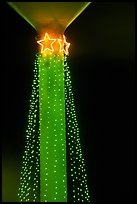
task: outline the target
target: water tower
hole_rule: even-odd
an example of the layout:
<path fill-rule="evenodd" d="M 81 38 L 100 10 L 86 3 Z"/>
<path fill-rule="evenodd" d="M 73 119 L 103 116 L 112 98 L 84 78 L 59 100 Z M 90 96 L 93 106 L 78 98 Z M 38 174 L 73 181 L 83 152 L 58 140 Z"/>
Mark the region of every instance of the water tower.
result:
<path fill-rule="evenodd" d="M 90 195 L 87 183 L 87 177 L 84 160 L 81 147 L 79 133 L 79 129 L 76 114 L 69 67 L 67 63 L 67 56 L 69 52 L 70 43 L 68 42 L 64 33 L 66 29 L 86 8 L 91 2 L 8 2 L 8 4 L 32 26 L 38 32 L 37 41 L 40 50 L 36 55 L 34 70 L 34 76 L 32 86 L 32 91 L 28 116 L 28 124 L 26 130 L 26 143 L 23 157 L 19 191 L 19 202 L 90 202 Z M 73 196 L 68 199 L 69 192 Z M 69 185 L 67 179 L 69 177 Z"/>

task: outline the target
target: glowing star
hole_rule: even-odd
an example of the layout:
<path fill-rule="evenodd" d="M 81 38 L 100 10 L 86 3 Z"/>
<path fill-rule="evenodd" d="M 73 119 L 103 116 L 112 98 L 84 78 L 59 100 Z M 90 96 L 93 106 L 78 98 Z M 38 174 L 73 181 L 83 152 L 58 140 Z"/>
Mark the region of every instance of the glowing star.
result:
<path fill-rule="evenodd" d="M 69 54 L 68 49 L 70 45 L 70 43 L 67 43 L 66 40 L 65 35 L 63 35 L 63 40 L 59 39 L 58 38 L 59 45 L 60 43 L 60 48 L 59 52 L 64 52 L 67 56 Z M 65 46 L 65 50 L 64 48 Z"/>
<path fill-rule="evenodd" d="M 53 44 L 56 40 L 57 39 L 50 39 L 48 34 L 46 32 L 44 39 L 42 40 L 37 41 L 37 43 L 41 45 L 42 46 L 41 53 L 46 52 L 44 51 L 49 50 L 53 52 L 54 51 Z"/>
<path fill-rule="evenodd" d="M 64 51 L 67 56 L 69 54 L 68 49 L 70 45 L 70 43 L 67 43 L 66 40 L 65 35 L 63 35 L 64 44 L 65 48 Z"/>

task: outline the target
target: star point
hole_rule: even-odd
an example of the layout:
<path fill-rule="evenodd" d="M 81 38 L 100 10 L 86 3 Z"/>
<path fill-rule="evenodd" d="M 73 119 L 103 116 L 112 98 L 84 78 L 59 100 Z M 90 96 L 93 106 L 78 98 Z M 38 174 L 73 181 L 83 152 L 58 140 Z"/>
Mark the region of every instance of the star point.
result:
<path fill-rule="evenodd" d="M 63 44 L 61 39 L 58 39 L 58 40 L 60 47 L 59 52 L 63 52 L 64 50 L 64 44 Z"/>

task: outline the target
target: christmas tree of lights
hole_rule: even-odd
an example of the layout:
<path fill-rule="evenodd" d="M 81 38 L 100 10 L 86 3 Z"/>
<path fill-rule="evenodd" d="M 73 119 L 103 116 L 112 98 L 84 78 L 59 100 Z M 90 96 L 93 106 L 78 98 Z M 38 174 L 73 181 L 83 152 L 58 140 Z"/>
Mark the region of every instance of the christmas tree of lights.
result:
<path fill-rule="evenodd" d="M 22 160 L 22 164 L 19 189 L 19 193 L 18 194 L 20 202 L 90 202 L 90 195 L 87 183 L 87 175 L 80 142 L 79 127 L 76 114 L 75 105 L 70 72 L 67 59 L 69 52 L 70 43 L 68 43 L 64 34 L 55 33 L 46 31 L 37 42 L 39 47 L 39 51 L 36 55 L 34 66 L 34 73 L 32 87 L 32 93 L 30 99 L 30 103 L 28 117 L 28 122 L 26 132 L 25 148 Z M 72 196 L 68 196 L 68 191 Z"/>

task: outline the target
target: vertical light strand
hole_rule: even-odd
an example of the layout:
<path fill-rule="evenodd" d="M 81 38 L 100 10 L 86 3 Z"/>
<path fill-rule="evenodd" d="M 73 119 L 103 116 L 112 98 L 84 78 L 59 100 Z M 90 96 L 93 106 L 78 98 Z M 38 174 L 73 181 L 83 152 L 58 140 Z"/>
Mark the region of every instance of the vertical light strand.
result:
<path fill-rule="evenodd" d="M 67 64 L 67 58 L 65 55 L 64 59 L 64 63 L 65 81 L 65 92 L 66 112 L 66 116 L 67 122 L 66 120 L 67 134 L 67 139 L 68 149 L 67 147 L 68 152 L 67 157 L 68 161 L 67 165 L 68 177 L 68 185 L 69 196 L 70 194 L 69 202 L 90 202 L 90 197 L 87 182 L 87 176 L 84 159 L 82 153 L 80 141 L 79 130 L 76 114 L 74 102 L 74 98 L 72 90 L 72 85 L 69 67 Z"/>
<path fill-rule="evenodd" d="M 20 203 L 21 202 L 31 202 L 31 201 L 35 202 L 39 200 L 39 165 L 40 159 L 39 154 L 40 148 L 39 144 L 40 144 L 39 138 L 38 123 L 39 119 L 38 112 L 39 92 L 38 65 L 37 58 L 36 56 L 35 64 L 33 72 L 34 72 L 32 87 L 32 91 L 30 100 L 30 104 L 28 118 L 28 123 L 26 131 L 25 151 L 22 160 L 22 164 L 23 162 L 20 179 L 19 193 L 18 194 Z"/>
<path fill-rule="evenodd" d="M 66 177 L 67 179 L 66 172 L 66 130 L 65 121 L 65 102 L 64 79 L 64 58 L 63 54 L 55 54 L 51 52 L 47 52 L 49 53 L 45 56 L 43 55 L 39 55 L 39 97 L 40 101 L 39 105 L 40 113 L 40 202 L 67 202 L 67 182 Z"/>

